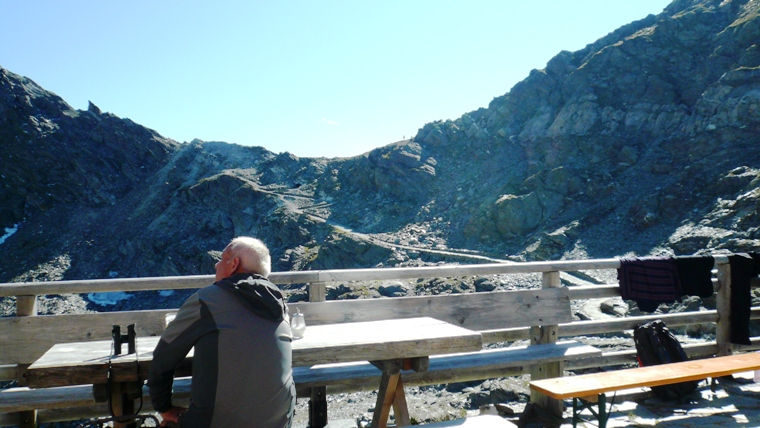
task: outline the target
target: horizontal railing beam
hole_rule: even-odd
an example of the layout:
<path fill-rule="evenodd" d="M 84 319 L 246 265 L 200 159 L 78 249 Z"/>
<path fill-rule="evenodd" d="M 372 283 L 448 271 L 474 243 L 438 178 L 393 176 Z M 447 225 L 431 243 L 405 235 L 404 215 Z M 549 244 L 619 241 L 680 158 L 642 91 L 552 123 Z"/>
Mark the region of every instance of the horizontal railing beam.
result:
<path fill-rule="evenodd" d="M 594 260 L 580 260 L 462 265 L 398 268 L 329 270 L 311 271 L 275 272 L 270 275 L 270 280 L 276 284 L 306 284 L 320 282 L 362 281 L 449 277 L 540 273 L 557 271 L 562 272 L 608 269 L 617 269 L 621 266 L 619 259 L 596 259 Z M 135 291 L 202 288 L 213 282 L 214 275 L 194 275 L 185 276 L 52 281 L 46 282 L 11 283 L 0 283 L 0 297 L 63 294 L 78 294 L 96 292 Z M 613 285 L 570 287 L 578 298 L 589 298 L 612 297 L 620 294 L 612 290 L 618 286 Z M 727 263 L 727 256 L 715 256 L 718 264 Z M 753 280 L 753 286 L 760 286 L 760 282 Z M 593 294 L 598 291 L 604 294 Z"/>
<path fill-rule="evenodd" d="M 576 321 L 569 323 L 559 324 L 559 337 L 574 337 L 604 334 L 623 331 L 632 329 L 637 325 L 658 319 L 663 320 L 668 327 L 707 323 L 713 323 L 717 321 L 717 311 L 713 310 L 690 312 L 667 314 L 643 315 L 632 317 L 615 318 L 606 320 Z M 530 328 L 526 327 L 499 329 L 481 331 L 484 343 L 494 343 L 528 339 L 530 335 Z M 760 319 L 760 307 L 754 307 L 751 313 L 752 319 Z"/>
<path fill-rule="evenodd" d="M 554 271 L 574 271 L 619 268 L 620 262 L 616 259 L 512 263 L 399 268 L 330 270 L 315 271 L 275 272 L 270 275 L 270 280 L 276 284 L 303 284 L 317 282 L 355 281 L 406 279 L 434 277 L 450 277 L 530 273 L 538 273 Z M 77 294 L 95 292 L 136 291 L 191 288 L 201 288 L 213 282 L 214 275 L 185 276 L 114 279 L 79 280 L 20 283 L 0 283 L 0 297 L 6 297 L 22 295 L 70 294 Z"/>

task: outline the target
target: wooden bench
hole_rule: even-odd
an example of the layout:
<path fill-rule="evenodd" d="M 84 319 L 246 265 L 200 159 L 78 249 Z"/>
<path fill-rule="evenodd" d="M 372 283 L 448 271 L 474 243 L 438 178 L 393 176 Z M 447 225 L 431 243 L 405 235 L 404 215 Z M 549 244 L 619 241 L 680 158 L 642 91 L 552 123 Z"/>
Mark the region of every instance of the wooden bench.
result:
<path fill-rule="evenodd" d="M 4 408 L 19 411 L 31 409 L 30 403 L 34 404 L 36 409 L 41 409 L 42 418 L 50 422 L 71 420 L 97 416 L 108 416 L 108 411 L 105 404 L 95 404 L 92 398 L 91 387 L 79 386 L 71 387 L 49 388 L 41 390 L 32 390 L 28 388 L 18 388 L 0 391 L 0 402 Z M 420 425 L 425 427 L 436 428 L 452 427 L 473 428 L 512 428 L 517 426 L 503 418 L 495 415 L 482 415 L 467 418 Z M 181 398 L 178 402 L 182 403 L 182 399 L 188 399 L 190 392 L 190 378 L 184 378 L 176 380 L 174 391 Z M 79 407 L 78 414 L 76 408 L 61 410 L 56 408 L 63 393 L 71 397 L 78 396 L 80 400 L 76 403 Z M 0 425 L 14 425 L 18 423 L 5 415 L 0 415 Z M 144 401 L 147 405 L 149 399 L 146 386 L 144 391 Z M 84 412 L 82 406 L 88 406 Z"/>
<path fill-rule="evenodd" d="M 708 378 L 717 378 L 735 373 L 760 369 L 760 353 L 747 353 L 743 354 L 674 363 L 597 373 L 561 378 L 547 379 L 531 381 L 530 387 L 551 397 L 562 400 L 573 398 L 573 427 L 581 420 L 579 414 L 582 409 L 589 408 L 598 420 L 600 428 L 605 428 L 610 414 L 606 408 L 606 393 L 627 389 L 642 387 L 652 387 Z M 591 403 L 598 403 L 598 411 L 594 413 Z"/>

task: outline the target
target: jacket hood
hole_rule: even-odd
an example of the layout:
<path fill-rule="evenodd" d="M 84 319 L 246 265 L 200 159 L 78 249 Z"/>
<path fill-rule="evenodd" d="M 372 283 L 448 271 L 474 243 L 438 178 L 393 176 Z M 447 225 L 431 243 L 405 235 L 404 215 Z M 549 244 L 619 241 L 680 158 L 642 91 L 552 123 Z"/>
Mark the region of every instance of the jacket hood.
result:
<path fill-rule="evenodd" d="M 287 309 L 283 294 L 279 288 L 260 275 L 248 273 L 239 273 L 214 283 L 218 286 L 236 295 L 247 308 L 257 316 L 274 321 L 280 321 L 285 320 Z"/>

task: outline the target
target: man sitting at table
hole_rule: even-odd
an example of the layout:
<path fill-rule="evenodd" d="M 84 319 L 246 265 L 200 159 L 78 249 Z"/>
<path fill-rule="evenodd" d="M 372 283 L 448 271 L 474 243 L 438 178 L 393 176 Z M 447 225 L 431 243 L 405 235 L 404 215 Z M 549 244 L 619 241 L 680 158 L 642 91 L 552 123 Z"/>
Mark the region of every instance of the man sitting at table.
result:
<path fill-rule="evenodd" d="M 281 291 L 266 279 L 270 272 L 271 259 L 267 248 L 260 240 L 248 237 L 239 237 L 232 240 L 223 251 L 220 261 L 215 265 L 216 275 L 214 284 L 200 290 L 185 301 L 172 322 L 168 325 L 155 349 L 148 382 L 153 407 L 160 413 L 165 422 L 175 422 L 181 427 L 290 427 L 295 405 L 295 388 L 292 376 L 291 330 L 287 319 L 285 302 Z M 194 346 L 191 403 L 189 409 L 173 406 L 172 401 L 172 388 L 175 369 Z"/>

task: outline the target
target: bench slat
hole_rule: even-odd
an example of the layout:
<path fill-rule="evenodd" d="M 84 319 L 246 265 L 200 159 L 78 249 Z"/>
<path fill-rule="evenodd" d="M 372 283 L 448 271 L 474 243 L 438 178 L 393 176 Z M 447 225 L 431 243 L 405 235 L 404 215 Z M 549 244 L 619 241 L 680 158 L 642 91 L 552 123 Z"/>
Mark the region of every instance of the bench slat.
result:
<path fill-rule="evenodd" d="M 77 407 L 91 405 L 95 404 L 91 386 L 72 386 L 70 387 L 47 388 L 41 389 L 32 389 L 25 387 L 12 388 L 0 390 L 0 413 L 5 413 L 16 412 L 39 409 L 48 409 L 66 407 Z"/>
<path fill-rule="evenodd" d="M 12 388 L 0 391 L 0 414 L 33 410 L 71 408 L 99 405 L 94 401 L 92 385 L 77 385 L 75 386 L 33 389 L 26 387 Z M 173 389 L 173 395 L 176 400 L 189 399 L 191 387 L 191 378 L 175 378 Z M 150 399 L 147 385 L 142 387 L 144 403 L 149 403 Z"/>
<path fill-rule="evenodd" d="M 426 372 L 403 371 L 402 376 L 405 385 L 428 385 L 479 380 L 502 377 L 504 370 L 517 367 L 526 367 L 533 364 L 581 359 L 601 356 L 601 350 L 575 341 L 562 341 L 554 344 L 523 346 L 483 350 L 479 352 L 434 356 L 430 356 L 430 366 Z M 376 385 L 380 376 L 380 371 L 369 363 L 353 363 L 349 364 L 326 365 L 294 368 L 294 378 L 299 388 L 321 386 L 369 384 Z"/>
<path fill-rule="evenodd" d="M 694 380 L 700 380 L 710 377 L 720 377 L 735 373 L 760 369 L 760 353 L 747 353 L 743 354 L 644 367 L 589 374 L 569 377 L 538 380 L 530 382 L 531 388 L 558 399 L 591 396 L 619 390 L 641 387 L 652 387 Z"/>

